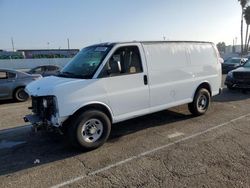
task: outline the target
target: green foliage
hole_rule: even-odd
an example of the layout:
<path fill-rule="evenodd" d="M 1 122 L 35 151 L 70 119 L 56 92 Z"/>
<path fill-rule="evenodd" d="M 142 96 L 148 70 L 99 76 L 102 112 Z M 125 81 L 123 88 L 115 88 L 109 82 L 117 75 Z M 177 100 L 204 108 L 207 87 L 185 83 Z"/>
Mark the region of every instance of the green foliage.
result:
<path fill-rule="evenodd" d="M 249 1 L 250 0 L 238 0 L 238 2 L 240 2 L 242 9 L 244 9 Z"/>
<path fill-rule="evenodd" d="M 226 46 L 225 42 L 219 42 L 217 45 L 217 47 L 219 51 L 220 52 L 221 52 L 225 53 L 226 47 Z"/>
<path fill-rule="evenodd" d="M 244 17 L 247 25 L 250 25 L 250 6 L 247 6 L 244 11 Z"/>
<path fill-rule="evenodd" d="M 243 43 L 244 39 L 243 34 L 243 26 L 244 12 L 246 7 L 249 2 L 249 0 L 238 0 L 238 3 L 239 1 L 242 9 L 241 18 L 241 53 L 243 56 L 244 51 L 247 51 L 243 49 Z M 248 40 L 247 38 L 249 37 L 246 37 L 245 39 L 245 49 L 249 49 L 247 48 L 247 44 L 246 44 Z M 248 26 L 249 26 L 248 24 L 246 31 L 246 36 L 248 35 Z"/>

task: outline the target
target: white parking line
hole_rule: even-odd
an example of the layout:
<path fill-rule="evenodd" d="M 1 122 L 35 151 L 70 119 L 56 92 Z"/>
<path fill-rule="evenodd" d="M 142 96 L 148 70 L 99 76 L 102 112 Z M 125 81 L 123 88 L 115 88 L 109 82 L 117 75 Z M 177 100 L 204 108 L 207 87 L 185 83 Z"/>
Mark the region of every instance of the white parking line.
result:
<path fill-rule="evenodd" d="M 175 133 L 168 135 L 168 137 L 169 139 L 174 138 L 185 135 L 184 133 L 180 132 L 175 132 Z"/>
<path fill-rule="evenodd" d="M 250 116 L 250 112 L 249 114 L 247 114 L 231 120 L 225 123 L 215 126 L 204 131 L 199 132 L 189 136 L 183 138 L 178 140 L 159 147 L 157 147 L 151 150 L 146 151 L 137 155 L 135 155 L 126 159 L 113 164 L 111 164 L 103 168 L 98 169 L 85 175 L 79 176 L 75 178 L 69 180 L 53 186 L 50 188 L 58 188 L 74 183 L 87 177 L 90 176 L 106 171 L 112 168 L 120 166 L 131 161 L 142 157 L 153 153 L 167 148 L 171 146 L 181 142 L 186 141 L 195 137 L 205 134 L 221 127 L 229 125 L 231 123 L 236 121 L 247 117 Z"/>

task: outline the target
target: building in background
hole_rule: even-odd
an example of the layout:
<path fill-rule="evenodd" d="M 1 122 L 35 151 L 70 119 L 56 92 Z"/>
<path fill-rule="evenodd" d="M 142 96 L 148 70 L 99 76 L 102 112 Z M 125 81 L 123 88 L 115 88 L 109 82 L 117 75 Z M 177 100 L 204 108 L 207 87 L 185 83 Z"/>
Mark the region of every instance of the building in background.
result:
<path fill-rule="evenodd" d="M 221 57 L 225 60 L 231 57 L 239 57 L 241 53 L 241 45 L 230 45 L 225 47 L 225 52 L 220 52 Z"/>
<path fill-rule="evenodd" d="M 17 50 L 17 52 L 20 52 L 24 53 L 24 58 L 26 59 L 43 58 L 71 58 L 75 56 L 79 51 L 79 49 L 45 49 L 47 50 L 42 49 L 38 50 L 27 49 L 25 50 Z"/>
<path fill-rule="evenodd" d="M 30 59 L 47 58 L 71 58 L 75 56 L 79 51 L 79 49 L 42 49 L 34 50 L 30 49 L 26 49 L 24 50 L 10 51 L 6 51 L 0 50 L 0 59 Z"/>
<path fill-rule="evenodd" d="M 6 51 L 0 50 L 0 59 L 24 59 L 24 54 L 23 52 L 19 52 L 15 51 L 17 52 L 10 51 Z"/>

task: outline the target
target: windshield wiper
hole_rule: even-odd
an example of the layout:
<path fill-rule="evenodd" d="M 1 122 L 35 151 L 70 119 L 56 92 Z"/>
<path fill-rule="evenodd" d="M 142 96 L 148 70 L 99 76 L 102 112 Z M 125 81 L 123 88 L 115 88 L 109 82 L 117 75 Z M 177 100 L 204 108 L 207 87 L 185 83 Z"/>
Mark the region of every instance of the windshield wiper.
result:
<path fill-rule="evenodd" d="M 58 76 L 67 77 L 75 76 L 75 74 L 70 72 L 59 72 Z"/>
<path fill-rule="evenodd" d="M 61 72 L 57 75 L 60 77 L 74 78 L 78 78 L 87 79 L 92 78 L 88 75 L 79 75 L 69 72 L 65 71 L 67 72 Z"/>

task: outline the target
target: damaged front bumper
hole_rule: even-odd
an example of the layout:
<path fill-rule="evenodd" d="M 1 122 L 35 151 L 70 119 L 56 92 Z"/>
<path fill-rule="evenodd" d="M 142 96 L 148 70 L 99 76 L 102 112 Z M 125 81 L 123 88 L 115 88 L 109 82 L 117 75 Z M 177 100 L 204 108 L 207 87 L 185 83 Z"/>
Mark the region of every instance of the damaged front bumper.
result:
<path fill-rule="evenodd" d="M 23 118 L 25 122 L 29 122 L 33 125 L 33 129 L 36 131 L 43 129 L 44 130 L 52 130 L 57 129 L 61 126 L 62 122 L 63 121 L 59 121 L 63 118 L 59 118 L 59 116 L 56 97 L 52 96 L 46 96 L 36 97 L 32 96 L 32 106 L 28 108 L 32 110 L 32 114 L 27 115 Z"/>
<path fill-rule="evenodd" d="M 27 115 L 23 118 L 25 122 L 30 122 L 32 125 L 37 123 L 41 122 L 41 120 L 38 116 L 30 114 L 31 115 Z"/>
<path fill-rule="evenodd" d="M 39 116 L 32 114 L 28 114 L 30 115 L 27 115 L 23 118 L 25 122 L 30 122 L 32 125 L 32 129 L 35 133 L 36 132 L 40 130 L 44 130 L 49 131 L 54 130 L 58 127 L 53 126 L 49 121 L 43 121 Z"/>

